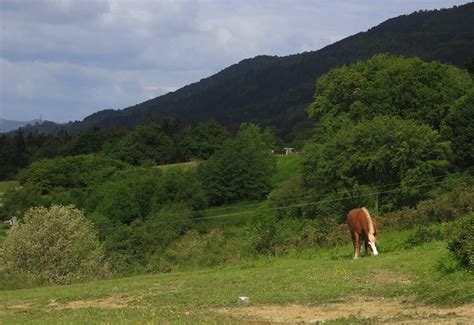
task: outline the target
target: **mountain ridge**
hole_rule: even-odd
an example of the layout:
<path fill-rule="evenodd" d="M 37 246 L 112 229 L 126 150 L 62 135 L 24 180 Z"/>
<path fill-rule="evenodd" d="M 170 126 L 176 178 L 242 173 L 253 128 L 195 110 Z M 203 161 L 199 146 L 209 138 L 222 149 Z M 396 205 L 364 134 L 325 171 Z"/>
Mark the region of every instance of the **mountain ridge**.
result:
<path fill-rule="evenodd" d="M 446 9 L 417 11 L 411 14 L 391 18 L 363 32 L 357 33 L 318 50 L 285 56 L 260 55 L 253 58 L 248 58 L 230 66 L 213 75 L 166 94 L 120 110 L 106 110 L 93 113 L 79 122 L 71 122 L 63 126 L 67 130 L 74 133 L 94 128 L 132 127 L 145 122 L 152 116 L 178 118 L 184 125 L 213 118 L 230 129 L 234 129 L 242 122 L 253 122 L 273 127 L 282 138 L 294 138 L 306 130 L 311 130 L 311 122 L 306 118 L 305 109 L 313 99 L 315 82 L 318 77 L 332 68 L 368 58 L 379 53 L 388 53 L 407 56 L 418 56 L 427 61 L 437 60 L 446 63 L 462 66 L 474 52 L 474 29 L 469 22 L 474 20 L 474 2 Z"/>

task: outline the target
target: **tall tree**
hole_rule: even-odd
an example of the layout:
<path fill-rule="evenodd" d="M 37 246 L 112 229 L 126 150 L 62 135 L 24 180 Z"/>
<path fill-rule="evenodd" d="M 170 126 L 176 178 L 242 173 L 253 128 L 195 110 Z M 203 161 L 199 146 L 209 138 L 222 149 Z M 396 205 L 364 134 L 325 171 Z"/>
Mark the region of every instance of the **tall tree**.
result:
<path fill-rule="evenodd" d="M 264 141 L 259 127 L 255 125 L 243 123 L 234 137 L 226 141 L 219 150 L 214 153 L 200 168 L 200 173 L 203 180 L 203 184 L 211 203 L 219 204 L 231 202 L 243 199 L 256 200 L 263 198 L 271 190 L 270 177 L 274 173 L 276 166 L 275 159 Z"/>
<path fill-rule="evenodd" d="M 450 107 L 473 87 L 473 82 L 466 70 L 437 62 L 425 62 L 418 58 L 407 58 L 383 54 L 377 55 L 366 61 L 361 61 L 349 66 L 334 69 L 318 79 L 316 85 L 315 100 L 307 110 L 308 114 L 316 123 L 316 134 L 323 139 L 329 136 L 341 126 L 349 122 L 358 122 L 370 119 L 376 116 L 385 115 L 396 116 L 406 119 L 411 119 L 426 123 L 435 129 L 439 129 L 448 112 Z"/>
<path fill-rule="evenodd" d="M 444 142 L 438 133 L 427 126 L 413 121 L 392 117 L 377 117 L 372 120 L 362 122 L 356 125 L 343 128 L 333 135 L 325 144 L 315 143 L 308 145 L 305 149 L 303 168 L 304 183 L 307 188 L 320 194 L 343 193 L 348 197 L 356 196 L 362 192 L 372 192 L 383 191 L 388 183 L 399 191 L 381 194 L 382 203 L 389 209 L 395 206 L 411 205 L 419 200 L 428 187 L 411 187 L 434 182 L 432 177 L 445 174 L 448 170 L 451 153 L 449 142 Z M 344 209 L 361 204 L 360 198 L 356 198 L 334 205 L 342 209 L 343 204 L 348 204 Z M 362 202 L 367 202 L 364 196 Z"/>

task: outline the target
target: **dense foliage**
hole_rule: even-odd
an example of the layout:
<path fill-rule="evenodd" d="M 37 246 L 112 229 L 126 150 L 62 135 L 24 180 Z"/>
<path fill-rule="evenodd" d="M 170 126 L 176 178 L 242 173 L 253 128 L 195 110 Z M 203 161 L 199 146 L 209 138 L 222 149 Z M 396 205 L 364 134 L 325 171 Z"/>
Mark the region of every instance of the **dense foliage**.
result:
<path fill-rule="evenodd" d="M 38 160 L 47 158 L 64 157 L 72 162 L 69 157 L 92 154 L 96 154 L 113 159 L 119 160 L 134 165 L 156 165 L 188 161 L 192 159 L 205 159 L 212 155 L 228 136 L 226 129 L 214 121 L 199 123 L 180 131 L 178 127 L 179 123 L 174 119 L 163 119 L 151 118 L 147 123 L 132 130 L 118 129 L 110 129 L 104 130 L 94 129 L 78 135 L 70 135 L 64 131 L 54 135 L 48 135 L 33 133 L 27 134 L 21 129 L 12 134 L 0 134 L 0 180 L 10 179 L 14 177 L 19 170 Z M 39 164 L 59 164 L 64 166 L 64 161 L 60 160 L 44 161 Z"/>
<path fill-rule="evenodd" d="M 118 141 L 105 147 L 105 151 L 106 155 L 112 158 L 124 161 L 133 165 L 140 165 L 147 161 L 153 164 L 165 164 L 174 162 L 176 159 L 176 148 L 171 138 L 163 132 L 159 125 L 152 123 L 147 125 L 138 127 L 134 130 L 126 135 Z"/>
<path fill-rule="evenodd" d="M 102 245 L 97 238 L 92 223 L 86 219 L 82 212 L 72 207 L 54 206 L 50 208 L 33 208 L 26 213 L 23 222 L 11 229 L 3 245 L 3 262 L 8 273 L 29 276 L 42 283 L 48 282 L 62 284 L 83 278 L 99 278 L 107 272 L 107 267 L 104 260 Z"/>
<path fill-rule="evenodd" d="M 45 193 L 57 187 L 66 188 L 79 188 L 102 183 L 109 177 L 118 170 L 126 168 L 126 164 L 120 161 L 101 156 L 93 155 L 81 155 L 77 156 L 58 157 L 53 159 L 47 159 L 36 161 L 18 175 L 20 182 L 24 184 L 26 183 L 38 185 Z"/>
<path fill-rule="evenodd" d="M 460 265 L 464 268 L 474 273 L 474 213 L 471 212 L 462 219 L 460 220 L 458 224 L 454 230 L 454 235 L 450 239 L 448 247 Z"/>
<path fill-rule="evenodd" d="M 449 169 L 450 146 L 448 142 L 443 142 L 438 134 L 427 126 L 410 121 L 392 117 L 378 117 L 355 125 L 342 128 L 323 144 L 316 143 L 307 146 L 305 150 L 303 169 L 305 187 L 319 194 L 332 193 L 343 193 L 349 197 L 356 196 L 369 192 L 383 191 L 383 185 L 392 184 L 398 185 L 398 191 L 380 195 L 376 200 L 381 200 L 380 205 L 387 205 L 391 208 L 404 206 L 413 204 L 421 198 L 420 194 L 426 192 L 426 188 L 412 188 L 412 184 L 420 185 L 433 182 L 433 177 L 446 174 Z M 357 198 L 346 201 L 347 206 L 342 206 L 340 212 L 347 211 L 350 206 L 358 206 L 367 201 L 367 197 Z"/>
<path fill-rule="evenodd" d="M 257 126 L 250 124 L 242 124 L 240 129 L 234 137 L 226 141 L 219 150 L 214 153 L 200 168 L 200 173 L 203 180 L 203 184 L 211 203 L 220 204 L 234 202 L 238 200 L 259 200 L 265 197 L 271 191 L 271 177 L 275 170 L 275 159 L 270 149 L 264 141 L 261 131 Z"/>
<path fill-rule="evenodd" d="M 453 117 L 465 113 L 458 111 L 468 105 L 466 95 L 468 91 L 473 89 L 474 85 L 468 72 L 452 66 L 435 62 L 427 63 L 418 58 L 407 58 L 388 55 L 377 55 L 367 60 L 332 70 L 317 80 L 315 100 L 307 110 L 309 115 L 316 123 L 316 137 L 329 138 L 337 125 L 349 122 L 358 122 L 368 120 L 380 115 L 395 116 L 405 119 L 411 119 L 425 123 L 434 129 L 438 129 L 445 120 L 451 108 Z M 456 102 L 462 99 L 461 103 Z"/>
<path fill-rule="evenodd" d="M 181 155 L 187 160 L 198 160 L 207 159 L 220 147 L 227 137 L 227 130 L 224 128 L 214 120 L 211 120 L 206 122 L 197 124 L 194 128 L 186 129 L 182 137 L 181 136 L 179 147 L 181 151 Z"/>

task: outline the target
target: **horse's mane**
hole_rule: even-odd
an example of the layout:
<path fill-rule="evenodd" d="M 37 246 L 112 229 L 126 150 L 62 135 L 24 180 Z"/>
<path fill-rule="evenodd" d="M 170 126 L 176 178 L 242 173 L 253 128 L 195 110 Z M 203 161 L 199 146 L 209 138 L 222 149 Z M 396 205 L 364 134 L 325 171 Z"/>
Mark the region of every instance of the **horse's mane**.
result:
<path fill-rule="evenodd" d="M 363 207 L 362 208 L 367 218 L 368 228 L 368 232 L 369 240 L 371 240 L 371 242 L 374 238 L 374 228 L 370 214 L 367 208 Z"/>

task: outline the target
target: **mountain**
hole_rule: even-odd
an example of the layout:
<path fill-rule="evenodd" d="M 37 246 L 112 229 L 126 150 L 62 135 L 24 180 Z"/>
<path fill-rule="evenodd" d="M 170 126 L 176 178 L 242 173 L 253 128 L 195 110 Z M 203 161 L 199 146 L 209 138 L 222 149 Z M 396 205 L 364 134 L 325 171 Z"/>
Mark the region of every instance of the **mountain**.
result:
<path fill-rule="evenodd" d="M 311 123 L 307 118 L 304 110 L 313 99 L 315 80 L 331 68 L 369 58 L 378 53 L 388 53 L 407 56 L 418 56 L 425 60 L 436 60 L 462 67 L 474 53 L 474 2 L 448 9 L 429 11 L 420 11 L 390 19 L 377 26 L 344 39 L 317 51 L 309 52 L 282 57 L 274 56 L 260 56 L 250 59 L 246 59 L 225 69 L 214 75 L 184 87 L 176 91 L 121 110 L 106 110 L 95 113 L 87 117 L 82 121 L 69 123 L 64 127 L 73 133 L 93 128 L 131 127 L 144 122 L 151 116 L 170 117 L 177 117 L 185 124 L 214 118 L 227 127 L 234 128 L 244 121 L 259 123 L 263 126 L 273 126 L 282 138 L 291 139 L 311 128 Z"/>
<path fill-rule="evenodd" d="M 41 120 L 35 119 L 37 120 L 27 121 L 20 121 L 10 120 L 2 118 L 0 118 L 0 133 L 4 133 L 12 131 L 29 124 L 32 126 L 38 126 L 43 123 Z"/>

